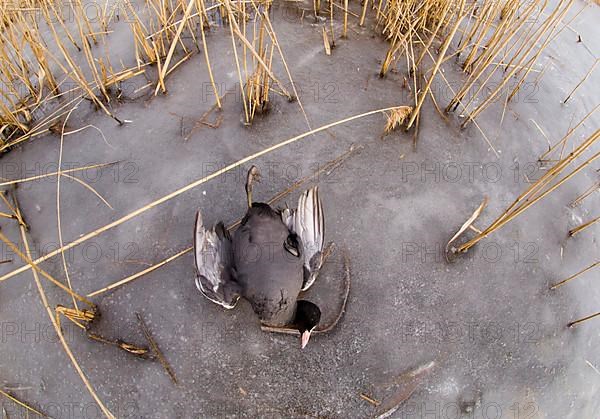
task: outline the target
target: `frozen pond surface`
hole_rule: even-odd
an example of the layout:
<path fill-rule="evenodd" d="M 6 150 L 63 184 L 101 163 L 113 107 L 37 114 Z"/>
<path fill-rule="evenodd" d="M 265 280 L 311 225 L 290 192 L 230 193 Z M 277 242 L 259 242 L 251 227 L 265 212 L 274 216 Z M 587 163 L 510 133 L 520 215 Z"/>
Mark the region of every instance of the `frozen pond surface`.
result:
<path fill-rule="evenodd" d="M 600 311 L 600 284 L 596 270 L 551 293 L 547 288 L 598 260 L 600 225 L 568 240 L 567 230 L 598 216 L 600 197 L 597 193 L 573 210 L 567 204 L 599 179 L 596 164 L 450 265 L 442 254 L 446 243 L 487 194 L 491 203 L 476 224 L 481 229 L 503 211 L 542 172 L 535 162 L 548 145 L 536 122 L 553 144 L 599 102 L 600 73 L 596 72 L 565 106 L 561 102 L 595 61 L 585 46 L 598 56 L 600 10 L 594 5 L 581 15 L 545 51 L 536 69 L 546 71 L 538 86 L 527 86 L 507 108 L 501 124 L 502 102 L 492 106 L 476 121 L 500 154 L 497 158 L 474 125 L 461 132 L 457 114 L 444 123 L 428 99 L 422 111 L 417 152 L 412 151 L 412 134 L 396 133 L 380 138 L 386 120 L 379 114 L 314 135 L 252 162 L 262 169 L 264 181 L 255 188 L 256 199 L 267 199 L 357 144 L 364 148 L 319 180 L 326 216 L 326 238 L 339 246 L 310 295 L 326 310 L 334 310 L 342 278 L 341 249 L 346 249 L 351 259 L 352 285 L 346 315 L 333 333 L 314 337 L 304 351 L 294 337 L 262 333 L 256 318 L 246 301 L 228 312 L 202 298 L 195 287 L 192 253 L 123 287 L 94 299 L 102 313 L 94 332 L 144 345 L 134 314 L 140 311 L 175 371 L 180 384 L 174 386 L 158 363 L 139 360 L 113 347 L 90 341 L 76 328 L 66 324 L 65 336 L 101 399 L 116 416 L 154 418 L 226 417 L 302 417 L 361 418 L 373 415 L 373 407 L 358 395 L 432 360 L 437 364 L 393 418 L 598 418 L 600 414 L 600 320 L 595 319 L 569 330 L 567 322 Z M 92 123 L 104 133 L 109 145 L 93 128 L 65 138 L 64 166 L 73 167 L 118 160 L 118 165 L 88 174 L 87 181 L 114 207 L 112 211 L 83 186 L 67 179 L 61 182 L 63 239 L 67 243 L 228 164 L 307 130 L 307 125 L 298 105 L 275 95 L 270 112 L 246 127 L 240 123 L 242 107 L 232 94 L 226 97 L 220 128 L 200 127 L 185 141 L 195 121 L 215 103 L 202 55 L 195 55 L 168 78 L 168 95 L 117 104 L 115 114 L 132 122 L 121 127 L 83 102 L 68 124 L 73 129 Z M 353 23 L 348 40 L 338 40 L 332 56 L 324 54 L 320 26 L 276 7 L 273 20 L 312 128 L 370 110 L 412 102 L 398 72 L 380 80 L 376 74 L 388 44 Z M 247 165 L 181 195 L 73 249 L 68 256 L 69 274 L 76 290 L 87 294 L 146 268 L 190 246 L 195 212 L 200 207 L 207 223 L 236 221 L 245 212 L 244 178 Z M 58 419 L 102 416 L 56 340 L 29 270 L 0 284 L 0 384 L 22 398 Z M 47 179 L 20 186 L 17 193 L 38 255 L 57 248 L 56 181 Z M 2 177 L 16 178 L 55 171 L 60 139 L 47 135 L 1 157 Z M 222 92 L 235 88 L 237 79 L 227 31 L 217 29 L 208 39 L 215 76 Z M 23 264 L 3 246 L 1 275 Z M 576 134 L 579 140 L 600 127 L 600 114 L 594 115 Z M 47 284 L 46 289 L 52 304 L 70 304 L 64 293 Z M 41 265 L 57 278 L 64 278 L 60 257 Z M 442 107 L 452 98 L 445 85 L 436 81 L 434 92 Z M 117 30 L 114 34 L 116 53 L 130 49 L 129 39 Z M 2 222 L 2 231 L 15 242 L 21 242 L 16 225 Z M 11 419 L 25 414 L 3 399 L 2 404 Z M 451 82 L 463 77 L 450 62 L 444 72 Z M 132 92 L 146 83 L 133 81 L 127 87 Z M 293 206 L 299 191 L 285 199 Z"/>

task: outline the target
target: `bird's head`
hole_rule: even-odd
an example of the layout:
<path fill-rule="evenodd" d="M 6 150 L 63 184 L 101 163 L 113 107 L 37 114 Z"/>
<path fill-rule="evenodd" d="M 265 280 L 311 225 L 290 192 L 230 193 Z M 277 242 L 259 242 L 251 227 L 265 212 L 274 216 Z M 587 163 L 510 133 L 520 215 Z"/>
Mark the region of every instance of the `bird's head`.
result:
<path fill-rule="evenodd" d="M 294 325 L 300 331 L 301 347 L 302 349 L 308 344 L 311 334 L 318 324 L 319 324 L 321 316 L 321 312 L 318 306 L 311 302 L 304 300 L 299 300 L 297 303 Z"/>

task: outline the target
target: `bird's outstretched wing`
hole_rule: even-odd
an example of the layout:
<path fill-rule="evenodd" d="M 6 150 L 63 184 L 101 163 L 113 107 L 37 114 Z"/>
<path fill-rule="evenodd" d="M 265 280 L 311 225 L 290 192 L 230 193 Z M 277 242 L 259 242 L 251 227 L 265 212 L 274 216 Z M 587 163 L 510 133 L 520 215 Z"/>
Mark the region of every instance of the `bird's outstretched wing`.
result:
<path fill-rule="evenodd" d="M 302 290 L 305 291 L 310 288 L 314 282 L 322 265 L 323 260 L 324 230 L 324 216 L 321 202 L 318 191 L 318 187 L 315 186 L 301 194 L 298 201 L 298 205 L 296 211 L 288 208 L 283 210 L 281 214 L 283 222 L 301 239 L 304 259 L 304 279 Z"/>
<path fill-rule="evenodd" d="M 194 235 L 194 248 L 196 268 L 196 286 L 207 299 L 228 309 L 233 309 L 240 296 L 240 288 L 232 274 L 233 270 L 233 251 L 231 237 L 221 221 L 212 229 L 208 230 L 204 228 L 201 214 L 199 210 L 196 219 Z"/>

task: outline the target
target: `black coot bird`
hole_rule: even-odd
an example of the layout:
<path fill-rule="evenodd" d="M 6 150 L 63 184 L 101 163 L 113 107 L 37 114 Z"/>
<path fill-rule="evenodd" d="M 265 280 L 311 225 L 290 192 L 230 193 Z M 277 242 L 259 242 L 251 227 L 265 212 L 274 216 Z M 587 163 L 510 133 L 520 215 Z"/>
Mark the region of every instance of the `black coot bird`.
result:
<path fill-rule="evenodd" d="M 211 229 L 205 229 L 199 210 L 196 220 L 194 244 L 197 273 L 196 285 L 206 298 L 228 309 L 233 309 L 239 298 L 243 297 L 249 302 L 263 324 L 278 327 L 292 327 L 300 331 L 302 349 L 308 343 L 311 333 L 320 321 L 321 311 L 314 303 L 304 300 L 298 300 L 299 293 L 308 289 L 314 282 L 323 263 L 324 219 L 322 206 L 316 186 L 300 194 L 297 210 L 290 209 L 276 210 L 266 203 L 252 203 L 252 186 L 254 181 L 259 181 L 259 170 L 253 165 L 248 174 L 246 184 L 248 210 L 239 227 L 231 237 L 221 221 Z"/>

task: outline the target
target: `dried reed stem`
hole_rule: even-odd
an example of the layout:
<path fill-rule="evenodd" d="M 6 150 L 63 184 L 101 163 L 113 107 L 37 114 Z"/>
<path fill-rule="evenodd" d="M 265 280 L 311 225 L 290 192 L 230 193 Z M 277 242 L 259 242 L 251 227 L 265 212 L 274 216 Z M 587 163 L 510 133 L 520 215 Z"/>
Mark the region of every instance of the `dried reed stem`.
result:
<path fill-rule="evenodd" d="M 593 264 L 589 266 L 575 274 L 551 286 L 550 289 L 553 290 L 560 287 L 561 286 L 572 280 L 600 265 L 600 261 L 598 261 Z"/>
<path fill-rule="evenodd" d="M 566 104 L 567 102 L 575 92 L 589 77 L 597 65 L 600 61 L 600 59 L 596 59 L 594 63 L 590 69 L 586 74 L 584 77 L 566 97 L 563 102 L 564 103 Z"/>
<path fill-rule="evenodd" d="M 32 273 L 43 305 L 57 334 L 65 352 L 69 358 L 73 366 L 82 380 L 88 391 L 92 397 L 96 402 L 104 415 L 109 419 L 115 419 L 115 417 L 106 407 L 97 395 L 89 381 L 79 365 L 66 340 L 59 325 L 56 320 L 51 309 L 46 295 L 38 275 L 39 268 L 34 264 L 32 264 L 33 269 Z M 31 254 L 29 245 L 24 227 L 20 226 L 21 237 L 25 247 L 27 260 L 31 260 Z"/>
<path fill-rule="evenodd" d="M 465 252 L 481 240 L 516 217 L 559 187 L 590 164 L 600 156 L 600 151 L 574 169 L 567 175 L 552 184 L 566 168 L 577 159 L 580 155 L 594 144 L 600 137 L 600 129 L 580 144 L 570 155 L 557 163 L 551 168 L 537 181 L 533 184 L 510 205 L 501 216 L 497 218 L 494 222 L 479 234 L 458 248 L 455 252 Z"/>
<path fill-rule="evenodd" d="M 568 327 L 571 328 L 579 324 L 594 318 L 600 316 L 600 312 L 593 314 L 580 319 L 576 320 L 572 322 L 568 323 Z"/>
<path fill-rule="evenodd" d="M 19 400 L 15 397 L 4 391 L 4 390 L 0 389 L 0 395 L 4 396 L 13 402 L 29 411 L 38 415 L 42 417 L 49 417 L 25 403 Z M 7 417 L 6 413 L 4 417 L 8 419 L 8 415 Z"/>
<path fill-rule="evenodd" d="M 587 222 L 569 231 L 569 236 L 572 237 L 580 233 L 589 227 L 600 221 L 600 216 Z"/>

